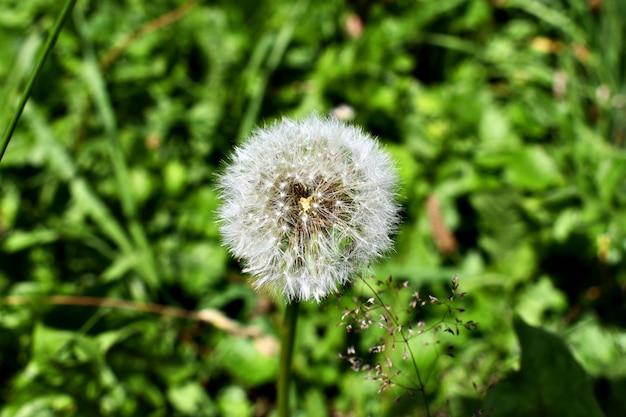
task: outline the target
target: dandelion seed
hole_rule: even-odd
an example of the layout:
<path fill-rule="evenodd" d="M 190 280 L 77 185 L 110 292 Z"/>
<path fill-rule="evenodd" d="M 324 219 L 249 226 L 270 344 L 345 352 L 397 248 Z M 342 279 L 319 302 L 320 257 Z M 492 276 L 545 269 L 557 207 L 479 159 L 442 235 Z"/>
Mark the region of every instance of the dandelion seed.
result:
<path fill-rule="evenodd" d="M 286 119 L 265 129 L 257 130 L 244 145 L 236 149 L 232 160 L 219 180 L 219 189 L 223 203 L 219 211 L 223 240 L 234 256 L 243 260 L 244 270 L 254 277 L 255 286 L 279 293 L 288 301 L 320 300 L 351 280 L 356 273 L 367 269 L 369 264 L 389 251 L 392 244 L 390 236 L 398 222 L 398 207 L 394 200 L 397 183 L 397 176 L 389 157 L 372 137 L 335 119 L 313 116 L 298 122 Z"/>

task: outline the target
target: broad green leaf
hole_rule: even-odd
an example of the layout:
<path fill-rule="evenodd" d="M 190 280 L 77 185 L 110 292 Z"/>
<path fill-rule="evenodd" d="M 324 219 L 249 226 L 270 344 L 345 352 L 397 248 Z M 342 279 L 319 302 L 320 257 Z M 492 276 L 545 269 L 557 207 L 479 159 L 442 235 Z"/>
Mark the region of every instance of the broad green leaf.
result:
<path fill-rule="evenodd" d="M 537 282 L 526 286 L 518 295 L 518 302 L 516 307 L 516 311 L 524 321 L 533 325 L 539 325 L 547 314 L 554 313 L 562 313 L 567 307 L 567 300 L 565 294 L 554 286 L 548 277 L 543 277 Z"/>
<path fill-rule="evenodd" d="M 172 161 L 167 164 L 163 173 L 164 177 L 164 191 L 170 195 L 175 196 L 181 193 L 186 182 L 187 178 L 187 171 L 185 167 L 178 161 Z"/>
<path fill-rule="evenodd" d="M 550 186 L 558 185 L 561 177 L 557 167 L 553 159 L 542 147 L 536 146 L 530 146 L 524 148 L 513 155 L 506 165 L 506 179 L 513 185 L 518 187 L 523 190 L 531 190 L 535 191 L 542 190 Z"/>
<path fill-rule="evenodd" d="M 130 181 L 128 185 L 132 189 L 133 198 L 139 203 L 143 203 L 152 195 L 154 188 L 153 182 L 151 177 L 147 170 L 139 168 L 130 169 L 129 176 Z"/>
<path fill-rule="evenodd" d="M 178 261 L 185 266 L 185 273 L 179 277 L 180 283 L 185 290 L 190 294 L 203 294 L 209 289 L 211 285 L 224 276 L 225 270 L 225 264 L 228 257 L 228 253 L 226 249 L 215 242 L 188 244 L 178 256 Z"/>
<path fill-rule="evenodd" d="M 245 391 L 241 387 L 233 386 L 229 386 L 221 390 L 218 394 L 217 401 L 222 416 L 243 417 L 253 417 L 253 407 L 248 399 Z"/>
<path fill-rule="evenodd" d="M 626 357 L 623 353 L 626 346 L 626 331 L 622 329 L 605 326 L 598 322 L 597 318 L 588 317 L 583 319 L 580 324 L 567 335 L 567 343 L 571 345 L 575 356 L 593 376 L 605 376 L 609 378 L 617 380 L 626 378 Z"/>
<path fill-rule="evenodd" d="M 514 318 L 514 325 L 521 347 L 521 359 L 520 370 L 501 381 L 489 392 L 483 408 L 486 412 L 495 417 L 559 416 L 578 417 L 602 417 L 603 414 L 593 396 L 593 392 L 589 377 L 575 359 L 561 338 L 540 328 L 529 326 L 521 318 Z"/>
<path fill-rule="evenodd" d="M 215 363 L 226 370 L 237 380 L 246 386 L 251 387 L 257 386 L 274 380 L 278 366 L 278 359 L 277 355 L 271 353 L 262 351 L 261 346 L 255 345 L 253 340 L 241 338 L 229 338 L 223 340 L 216 349 L 214 356 Z"/>
<path fill-rule="evenodd" d="M 182 386 L 173 386 L 168 390 L 167 395 L 175 410 L 184 416 L 212 417 L 218 415 L 216 407 L 212 400 L 207 394 L 205 390 L 198 382 L 190 381 Z"/>
<path fill-rule="evenodd" d="M 509 150 L 517 145 L 516 141 L 514 141 L 511 135 L 511 130 L 508 122 L 500 110 L 495 107 L 490 106 L 484 110 L 480 123 L 480 137 L 484 143 L 485 148 L 489 150 Z"/>
<path fill-rule="evenodd" d="M 41 363 L 45 363 L 50 361 L 64 363 L 66 366 L 101 360 L 101 353 L 95 340 L 75 332 L 64 330 L 59 330 L 39 324 L 35 329 L 33 336 L 33 346 L 32 350 L 33 358 Z"/>

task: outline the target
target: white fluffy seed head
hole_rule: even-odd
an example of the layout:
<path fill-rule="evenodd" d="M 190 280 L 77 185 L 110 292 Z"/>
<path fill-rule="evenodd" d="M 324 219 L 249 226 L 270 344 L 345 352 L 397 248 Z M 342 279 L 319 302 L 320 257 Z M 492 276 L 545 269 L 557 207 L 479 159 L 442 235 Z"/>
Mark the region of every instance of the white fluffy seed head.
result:
<path fill-rule="evenodd" d="M 393 243 L 390 236 L 398 223 L 398 207 L 395 201 L 397 177 L 392 161 L 373 138 L 358 128 L 346 125 L 336 119 L 313 116 L 300 121 L 285 119 L 264 129 L 256 130 L 245 144 L 237 148 L 218 183 L 222 204 L 218 213 L 223 241 L 235 257 L 242 260 L 245 271 L 253 275 L 255 286 L 280 294 L 288 301 L 320 300 L 348 282 L 355 273 L 367 268 L 369 264 L 389 251 Z"/>

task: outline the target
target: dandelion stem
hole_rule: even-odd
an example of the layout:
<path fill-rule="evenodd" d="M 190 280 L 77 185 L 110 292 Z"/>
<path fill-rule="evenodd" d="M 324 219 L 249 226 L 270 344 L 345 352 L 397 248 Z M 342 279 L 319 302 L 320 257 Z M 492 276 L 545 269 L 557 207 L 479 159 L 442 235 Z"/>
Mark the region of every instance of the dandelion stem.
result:
<path fill-rule="evenodd" d="M 4 134 L 0 143 L 0 160 L 2 159 L 25 106 L 29 98 L 35 83 L 48 57 L 54 46 L 66 19 L 70 12 L 73 8 L 77 0 L 67 0 L 48 37 L 32 73 L 21 96 L 16 110 Z"/>
<path fill-rule="evenodd" d="M 289 399 L 291 368 L 292 356 L 295 338 L 297 319 L 299 307 L 299 302 L 288 303 L 286 307 L 283 325 L 281 343 L 281 349 L 279 369 L 277 393 L 278 399 L 278 417 L 290 417 Z"/>

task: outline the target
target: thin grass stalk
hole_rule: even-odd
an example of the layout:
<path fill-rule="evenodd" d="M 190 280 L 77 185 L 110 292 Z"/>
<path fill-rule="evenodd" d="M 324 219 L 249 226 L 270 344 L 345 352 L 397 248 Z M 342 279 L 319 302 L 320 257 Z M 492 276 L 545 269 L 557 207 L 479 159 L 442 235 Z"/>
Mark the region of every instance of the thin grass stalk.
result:
<path fill-rule="evenodd" d="M 278 417 L 290 417 L 290 406 L 289 401 L 291 374 L 291 365 L 296 331 L 297 319 L 299 308 L 299 302 L 293 302 L 286 305 L 281 340 L 281 348 L 278 381 L 277 387 Z"/>
<path fill-rule="evenodd" d="M 43 50 L 37 61 L 34 69 L 19 100 L 18 106 L 3 136 L 0 145 L 0 162 L 3 157 L 26 104 L 30 96 L 35 83 L 42 70 L 49 55 L 52 50 L 63 27 L 67 17 L 74 7 L 77 0 L 67 0 L 60 14 L 55 22 L 43 48 Z"/>

